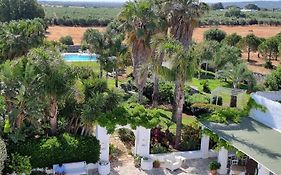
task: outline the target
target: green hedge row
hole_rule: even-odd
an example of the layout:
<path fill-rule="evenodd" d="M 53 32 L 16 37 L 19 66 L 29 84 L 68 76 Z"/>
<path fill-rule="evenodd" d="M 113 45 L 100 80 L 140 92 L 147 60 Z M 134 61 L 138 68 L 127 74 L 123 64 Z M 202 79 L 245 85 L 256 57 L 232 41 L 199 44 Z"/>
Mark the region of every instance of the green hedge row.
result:
<path fill-rule="evenodd" d="M 53 164 L 75 162 L 84 161 L 88 162 L 95 163 L 99 160 L 100 150 L 100 145 L 98 140 L 94 137 L 82 137 L 74 136 L 67 134 L 62 134 L 62 135 L 40 139 L 36 139 L 28 140 L 23 143 L 19 143 L 14 145 L 9 146 L 9 152 L 10 154 L 14 153 L 18 153 L 23 156 L 31 156 L 30 162 L 33 168 L 52 167 Z"/>

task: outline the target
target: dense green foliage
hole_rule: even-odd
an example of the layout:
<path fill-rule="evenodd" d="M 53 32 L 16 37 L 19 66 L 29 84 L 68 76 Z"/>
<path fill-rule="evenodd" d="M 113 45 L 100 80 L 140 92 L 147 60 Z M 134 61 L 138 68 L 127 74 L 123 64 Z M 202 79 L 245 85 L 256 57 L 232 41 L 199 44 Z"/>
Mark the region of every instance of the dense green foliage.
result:
<path fill-rule="evenodd" d="M 8 22 L 14 20 L 28 19 L 41 18 L 43 19 L 45 15 L 44 10 L 41 6 L 42 5 L 38 4 L 36 0 L 0 0 L 0 22 Z"/>
<path fill-rule="evenodd" d="M 272 73 L 266 77 L 266 81 L 265 84 L 269 89 L 270 90 L 277 91 L 281 90 L 281 66 L 280 66 L 275 70 Z"/>
<path fill-rule="evenodd" d="M 68 35 L 68 36 L 61 37 L 59 41 L 63 44 L 68 45 L 73 45 L 74 43 L 72 37 Z"/>
<path fill-rule="evenodd" d="M 224 31 L 217 29 L 210 29 L 204 32 L 204 39 L 208 41 L 214 40 L 220 42 L 226 37 L 226 33 Z"/>
<path fill-rule="evenodd" d="M 211 161 L 209 164 L 209 169 L 212 170 L 216 170 L 220 169 L 221 165 L 219 162 L 215 161 Z"/>
<path fill-rule="evenodd" d="M 9 23 L 3 23 L 0 27 L 0 62 L 2 62 L 7 59 L 12 59 L 19 56 L 26 55 L 29 50 L 30 49 L 38 46 L 42 44 L 43 42 L 45 27 L 44 21 L 40 19 L 36 19 L 32 20 L 27 20 L 13 21 Z"/>
<path fill-rule="evenodd" d="M 49 24 L 61 25 L 72 26 L 106 26 L 109 22 L 113 20 L 121 10 L 120 8 L 89 8 L 67 7 L 44 7 L 46 14 L 46 18 Z M 200 25 L 252 25 L 256 24 L 277 25 L 281 25 L 281 13 L 278 11 L 273 12 L 271 11 L 243 12 L 244 16 L 245 14 L 244 18 L 238 17 L 225 17 L 225 11 L 216 10 L 212 10 L 200 19 Z M 211 8 L 219 9 L 223 8 L 220 3 L 216 3 L 211 6 Z"/>
<path fill-rule="evenodd" d="M 44 7 L 46 14 L 46 18 L 49 24 L 59 25 L 72 26 L 105 26 L 114 19 L 121 10 L 120 8 L 90 8 L 68 7 Z"/>
<path fill-rule="evenodd" d="M 100 150 L 100 146 L 98 140 L 94 137 L 88 137 L 74 136 L 67 134 L 62 135 L 39 139 L 30 139 L 20 144 L 12 145 L 9 146 L 10 153 L 17 153 L 22 156 L 30 156 L 30 162 L 33 167 L 52 167 L 52 165 L 61 162 L 67 163 L 70 162 L 74 162 L 85 161 L 89 163 L 96 163 L 99 159 Z"/>
<path fill-rule="evenodd" d="M 280 25 L 281 23 L 281 12 L 277 11 L 267 11 L 247 12 L 243 12 L 244 16 L 243 18 L 239 17 L 226 17 L 225 15 L 225 11 L 216 10 L 212 10 L 207 14 L 200 19 L 200 25 L 253 25 L 257 24 L 270 25 Z"/>
<path fill-rule="evenodd" d="M 31 171 L 32 167 L 30 161 L 30 157 L 28 156 L 22 156 L 17 153 L 13 154 L 11 154 L 11 158 L 10 162 L 9 167 L 11 170 L 11 172 L 15 172 L 17 174 L 24 174 L 29 175 Z"/>
<path fill-rule="evenodd" d="M 130 124 L 130 125 L 133 129 L 137 127 L 138 126 L 142 126 L 146 128 L 152 128 L 156 126 L 160 123 L 160 118 L 163 117 L 168 117 L 165 115 L 167 115 L 163 110 L 157 109 L 148 109 L 141 105 L 135 103 L 131 103 L 129 104 L 125 104 L 116 108 L 111 112 L 106 112 L 97 119 L 98 123 L 102 126 L 107 128 L 108 132 L 110 133 L 114 131 L 117 125 L 126 126 L 124 125 Z"/>

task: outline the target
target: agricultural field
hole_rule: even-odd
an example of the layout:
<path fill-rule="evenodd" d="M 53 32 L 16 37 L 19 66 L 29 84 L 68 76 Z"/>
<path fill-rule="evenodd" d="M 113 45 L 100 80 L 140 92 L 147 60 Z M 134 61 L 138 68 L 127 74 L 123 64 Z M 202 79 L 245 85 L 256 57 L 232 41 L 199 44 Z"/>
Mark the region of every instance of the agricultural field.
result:
<path fill-rule="evenodd" d="M 242 36 L 246 36 L 247 34 L 252 33 L 259 37 L 261 37 L 268 38 L 277 34 L 281 32 L 281 27 L 275 26 L 267 26 L 253 25 L 251 26 L 208 26 L 204 27 L 196 28 L 194 32 L 193 39 L 197 42 L 201 42 L 203 39 L 203 33 L 207 30 L 211 28 L 217 28 L 222 30 L 226 32 L 227 34 L 236 33 Z M 47 36 L 49 40 L 58 40 L 62 36 L 70 35 L 73 37 L 75 45 L 76 44 L 80 44 L 82 39 L 83 33 L 89 28 L 93 28 L 97 29 L 101 31 L 105 31 L 105 27 L 76 27 L 54 26 L 50 26 L 48 30 L 48 32 Z"/>
<path fill-rule="evenodd" d="M 105 26 L 116 17 L 121 10 L 121 8 L 119 7 L 112 8 L 102 7 L 97 8 L 93 7 L 84 7 L 82 6 L 78 7 L 70 6 L 66 7 L 62 6 L 45 6 L 44 9 L 46 14 L 46 18 L 49 24 L 69 26 Z M 211 10 L 204 16 L 200 20 L 200 26 L 213 25 L 243 25 L 241 26 L 250 25 L 260 24 L 267 25 L 281 25 L 281 11 L 260 11 L 242 12 L 238 12 L 238 17 L 236 13 L 234 13 L 234 16 L 226 16 L 227 10 L 219 11 L 221 10 Z"/>
<path fill-rule="evenodd" d="M 252 33 L 260 37 L 268 38 L 277 34 L 281 32 L 281 27 L 273 26 L 255 25 L 251 25 L 253 26 L 210 26 L 197 28 L 194 32 L 193 39 L 197 42 L 201 42 L 203 39 L 203 32 L 211 28 L 218 28 L 225 31 L 227 34 L 236 33 L 242 36 L 246 36 L 247 34 Z M 56 40 L 58 41 L 60 37 L 64 36 L 69 35 L 73 37 L 74 44 L 80 44 L 83 36 L 83 34 L 89 27 L 76 27 L 56 26 L 50 26 L 48 29 L 47 38 L 50 40 Z M 248 68 L 253 71 L 259 73 L 264 74 L 268 74 L 272 71 L 263 67 L 264 61 L 264 60 L 257 58 L 257 54 L 253 54 L 252 58 L 252 62 L 248 63 Z M 105 27 L 90 27 L 93 28 L 97 29 L 100 31 L 105 31 Z M 273 65 L 279 65 L 281 61 L 272 61 Z M 243 59 L 247 57 L 246 53 L 243 53 Z"/>
<path fill-rule="evenodd" d="M 73 7 L 44 7 L 45 12 L 47 21 L 52 24 L 58 25 L 73 26 L 105 26 L 117 16 L 121 9 L 119 8 L 95 8 Z"/>

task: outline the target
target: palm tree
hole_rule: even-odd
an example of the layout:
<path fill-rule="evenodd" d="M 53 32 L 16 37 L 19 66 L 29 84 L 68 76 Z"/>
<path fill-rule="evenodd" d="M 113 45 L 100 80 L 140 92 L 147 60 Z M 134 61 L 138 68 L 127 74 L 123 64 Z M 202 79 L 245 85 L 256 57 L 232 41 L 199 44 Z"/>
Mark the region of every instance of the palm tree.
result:
<path fill-rule="evenodd" d="M 167 38 L 165 34 L 160 33 L 153 36 L 151 43 L 151 45 L 153 49 L 151 58 L 149 63 L 151 66 L 152 71 L 153 73 L 152 77 L 153 81 L 153 88 L 152 101 L 152 105 L 153 107 L 157 107 L 158 106 L 159 94 L 159 81 L 158 72 L 157 74 L 159 67 L 163 66 L 162 65 L 164 60 L 164 53 L 161 49 L 161 45 Z"/>
<path fill-rule="evenodd" d="M 176 136 L 175 147 L 178 147 L 181 139 L 182 117 L 183 107 L 185 95 L 184 94 L 184 90 L 185 82 L 191 80 L 193 76 L 197 62 L 197 61 L 193 53 L 193 49 L 191 49 L 187 51 L 185 50 L 183 45 L 178 41 L 173 39 L 169 39 L 169 40 L 163 43 L 161 47 L 161 50 L 165 52 L 166 56 L 165 55 L 167 62 L 168 60 L 168 66 L 159 68 L 159 74 L 162 75 L 170 80 L 173 80 L 178 90 L 176 91 L 175 92 L 175 106 L 177 107 L 175 111 L 177 129 L 176 127 Z"/>
<path fill-rule="evenodd" d="M 148 74 L 148 69 L 147 64 L 149 59 L 151 55 L 151 51 L 150 42 L 152 35 L 157 31 L 157 27 L 158 19 L 153 10 L 153 3 L 148 0 L 140 0 L 138 1 L 130 1 L 126 3 L 118 17 L 119 21 L 121 22 L 121 26 L 126 34 L 126 43 L 131 46 L 130 48 L 131 50 L 133 66 L 133 73 L 138 91 L 138 100 L 141 104 L 143 100 L 143 89 L 146 83 L 147 78 Z"/>
<path fill-rule="evenodd" d="M 247 66 L 243 63 L 238 64 L 236 65 L 232 65 L 234 64 L 230 63 L 228 64 L 227 64 L 222 72 L 220 72 L 220 77 L 227 79 L 231 81 L 233 85 L 233 88 L 239 88 L 240 84 L 246 81 L 249 86 L 253 85 L 255 80 L 252 73 L 248 70 Z"/>
<path fill-rule="evenodd" d="M 74 77 L 70 72 L 67 66 L 61 57 L 59 53 L 51 51 L 46 51 L 42 48 L 32 50 L 28 55 L 28 58 L 32 64 L 33 64 L 38 75 L 40 75 L 43 83 L 42 87 L 44 87 L 42 91 L 44 96 L 44 100 L 49 104 L 46 110 L 46 114 L 50 123 L 51 129 L 50 134 L 55 135 L 57 132 L 57 128 L 58 120 L 57 122 L 58 113 L 59 101 L 62 101 L 71 89 L 74 83 Z"/>
<path fill-rule="evenodd" d="M 207 4 L 203 3 L 198 0 L 163 0 L 162 5 L 163 3 L 163 8 L 161 8 L 165 11 L 167 20 L 169 24 L 170 28 L 169 30 L 170 36 L 174 37 L 174 38 L 182 43 L 184 47 L 184 49 L 188 49 L 192 41 L 192 37 L 194 29 L 197 26 L 199 17 L 201 17 L 208 9 L 208 8 Z"/>
<path fill-rule="evenodd" d="M 2 89 L 1 94 L 5 100 L 5 104 L 9 120 L 12 125 L 12 131 L 21 130 L 25 123 L 29 123 L 34 127 L 39 127 L 39 120 L 42 120 L 44 117 L 44 101 L 41 100 L 41 89 L 42 81 L 41 76 L 36 73 L 34 66 L 24 59 L 20 59 L 16 62 L 8 61 L 1 65 L 0 78 L 1 83 L 2 81 L 1 88 Z"/>
<path fill-rule="evenodd" d="M 192 42 L 192 37 L 194 29 L 197 26 L 200 15 L 201 17 L 208 9 L 208 5 L 204 3 L 199 2 L 199 0 L 155 0 L 162 14 L 165 14 L 169 27 L 168 35 L 174 38 L 183 44 L 184 50 L 188 50 Z M 176 121 L 176 115 L 177 108 L 179 108 L 175 102 L 173 105 L 173 120 Z M 176 98 L 176 94 L 178 94 L 180 90 L 180 87 L 176 84 L 175 88 L 174 101 L 174 103 L 177 99 Z"/>
<path fill-rule="evenodd" d="M 100 78 L 104 77 L 103 76 L 103 65 L 106 57 L 105 53 L 106 47 L 106 38 L 104 34 L 95 29 L 87 29 L 85 33 L 84 32 L 83 40 L 87 42 L 86 43 L 90 45 L 90 50 L 96 54 L 97 54 L 97 59 L 99 60 L 100 66 Z"/>

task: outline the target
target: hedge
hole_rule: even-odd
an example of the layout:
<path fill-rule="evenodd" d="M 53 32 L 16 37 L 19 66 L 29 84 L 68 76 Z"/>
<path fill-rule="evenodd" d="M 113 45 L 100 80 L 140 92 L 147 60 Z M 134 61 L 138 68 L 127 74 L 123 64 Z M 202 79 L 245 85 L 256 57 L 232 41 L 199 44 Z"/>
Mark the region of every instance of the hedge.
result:
<path fill-rule="evenodd" d="M 89 163 L 94 163 L 98 162 L 100 153 L 100 145 L 98 140 L 94 137 L 89 137 L 73 136 L 69 134 L 62 134 L 62 135 L 40 139 L 35 139 L 27 140 L 23 143 L 14 144 L 9 147 L 9 153 L 17 153 L 23 156 L 30 156 L 30 162 L 33 168 L 52 167 L 53 164 L 74 162 L 85 161 Z"/>

